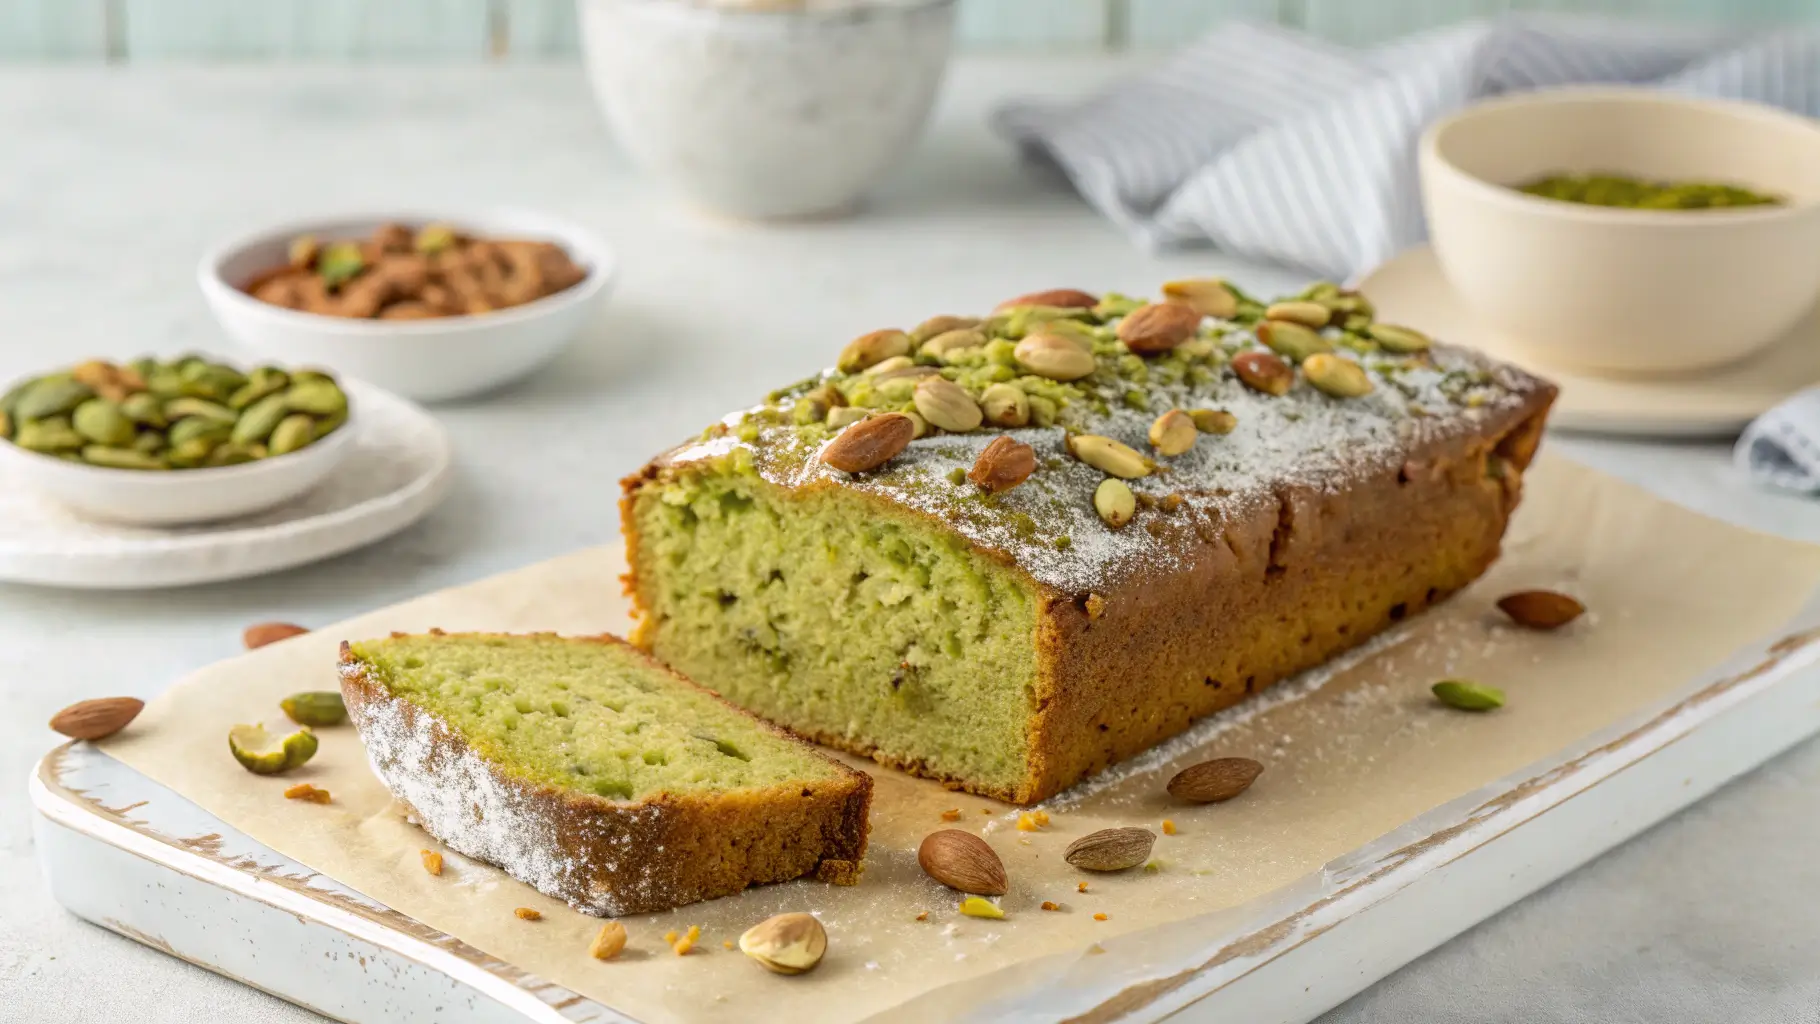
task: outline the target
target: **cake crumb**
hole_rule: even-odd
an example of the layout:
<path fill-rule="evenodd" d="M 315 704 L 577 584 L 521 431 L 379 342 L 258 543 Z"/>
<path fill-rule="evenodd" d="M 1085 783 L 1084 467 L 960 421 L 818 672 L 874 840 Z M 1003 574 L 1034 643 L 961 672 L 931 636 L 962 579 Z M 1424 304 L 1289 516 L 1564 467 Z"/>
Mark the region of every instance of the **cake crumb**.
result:
<path fill-rule="evenodd" d="M 1102 911 L 1093 915 L 1093 920 L 1102 922 L 1108 920 L 1108 915 Z"/>
<path fill-rule="evenodd" d="M 669 930 L 662 936 L 666 944 L 673 946 L 679 937 L 679 933 L 674 930 Z"/>
<path fill-rule="evenodd" d="M 627 934 L 623 925 L 616 921 L 604 923 L 588 948 L 590 956 L 599 960 L 609 960 L 619 955 L 626 945 Z"/>
<path fill-rule="evenodd" d="M 685 955 L 691 951 L 701 934 L 701 928 L 696 925 L 691 925 L 682 937 L 672 942 L 673 951 L 679 956 Z"/>
<path fill-rule="evenodd" d="M 1059 911 L 1061 908 L 1059 904 L 1051 901 L 1043 901 L 1040 905 L 1040 909 L 1046 911 Z"/>
<path fill-rule="evenodd" d="M 1017 830 L 1023 832 L 1035 831 L 1039 827 L 1031 815 L 1027 813 L 1020 813 L 1017 818 L 1016 825 Z"/>
<path fill-rule="evenodd" d="M 954 822 L 960 820 L 961 814 L 960 810 L 957 808 L 942 811 L 940 815 L 941 820 L 948 822 Z"/>
<path fill-rule="evenodd" d="M 929 914 L 926 910 L 917 914 L 914 920 L 920 922 L 928 921 Z"/>
<path fill-rule="evenodd" d="M 1161 824 L 1161 829 L 1164 835 L 1177 835 L 1177 830 L 1175 824 L 1172 819 L 1164 819 Z"/>
<path fill-rule="evenodd" d="M 1099 955 L 1104 953 L 1106 951 L 1099 944 L 1095 943 L 1090 945 L 1086 951 L 1088 955 Z"/>
<path fill-rule="evenodd" d="M 735 943 L 731 940 L 723 940 L 722 945 L 724 949 L 731 950 L 735 948 Z"/>
<path fill-rule="evenodd" d="M 518 907 L 514 909 L 514 913 L 517 918 L 528 921 L 537 921 L 541 919 L 542 915 L 540 911 L 531 908 L 523 907 Z"/>
<path fill-rule="evenodd" d="M 329 791 L 318 788 L 308 783 L 300 783 L 290 787 L 283 791 L 283 796 L 287 799 L 300 800 L 320 804 L 327 804 L 331 802 L 331 796 Z"/>
<path fill-rule="evenodd" d="M 1047 827 L 1050 823 L 1049 815 L 1044 811 L 1040 809 L 1032 812 L 1032 816 L 1036 823 L 1040 827 Z"/>
<path fill-rule="evenodd" d="M 1082 881 L 1077 884 L 1077 892 L 1082 893 L 1087 893 L 1089 890 L 1089 883 L 1085 881 Z"/>
<path fill-rule="evenodd" d="M 991 809 L 982 807 L 979 812 L 983 815 L 987 815 L 991 814 Z"/>
<path fill-rule="evenodd" d="M 443 871 L 443 856 L 438 852 L 425 849 L 420 851 L 420 857 L 425 871 L 432 876 L 440 876 Z"/>

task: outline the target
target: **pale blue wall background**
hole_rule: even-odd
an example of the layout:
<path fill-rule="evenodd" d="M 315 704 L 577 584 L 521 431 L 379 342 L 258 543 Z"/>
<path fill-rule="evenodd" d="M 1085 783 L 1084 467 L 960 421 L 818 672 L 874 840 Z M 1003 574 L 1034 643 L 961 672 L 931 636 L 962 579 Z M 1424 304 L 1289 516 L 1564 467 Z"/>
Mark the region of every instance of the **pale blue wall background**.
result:
<path fill-rule="evenodd" d="M 576 49 L 573 0 L 0 0 L 0 61 L 420 60 L 547 59 L 572 55 Z M 1820 0 L 961 0 L 960 32 L 964 43 L 974 49 L 1087 49 L 1169 46 L 1227 16 L 1261 18 L 1304 27 L 1340 41 L 1364 42 L 1470 17 L 1512 10 L 1570 10 L 1634 16 L 1764 23 L 1820 22 Z"/>

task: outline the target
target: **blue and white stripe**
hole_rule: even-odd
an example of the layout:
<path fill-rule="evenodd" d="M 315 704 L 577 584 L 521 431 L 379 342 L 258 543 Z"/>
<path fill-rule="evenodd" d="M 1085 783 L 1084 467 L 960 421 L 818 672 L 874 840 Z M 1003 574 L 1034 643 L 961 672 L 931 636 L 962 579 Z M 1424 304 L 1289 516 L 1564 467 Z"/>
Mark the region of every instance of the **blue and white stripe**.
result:
<path fill-rule="evenodd" d="M 1151 247 L 1207 242 L 1236 254 L 1293 265 L 1339 280 L 1358 275 L 1426 236 L 1415 174 L 1416 142 L 1424 126 L 1479 99 L 1508 92 L 1583 83 L 1645 84 L 1678 92 L 1769 103 L 1811 115 L 1820 114 L 1820 31 L 1788 29 L 1748 36 L 1734 32 L 1582 19 L 1511 17 L 1433 31 L 1366 50 L 1350 50 L 1277 25 L 1231 22 L 1169 58 L 1155 69 L 1075 105 L 1017 103 L 997 112 L 995 126 L 1029 153 L 1057 164 L 1089 203 Z"/>

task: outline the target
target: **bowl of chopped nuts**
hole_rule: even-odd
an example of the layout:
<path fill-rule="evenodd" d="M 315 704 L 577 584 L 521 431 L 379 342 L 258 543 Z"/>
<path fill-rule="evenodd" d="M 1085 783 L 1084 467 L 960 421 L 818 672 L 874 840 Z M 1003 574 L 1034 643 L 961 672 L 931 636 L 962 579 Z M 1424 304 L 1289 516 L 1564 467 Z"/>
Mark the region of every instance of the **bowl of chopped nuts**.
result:
<path fill-rule="evenodd" d="M 197 282 L 221 326 L 241 345 L 274 359 L 331 367 L 424 402 L 455 399 L 486 391 L 524 376 L 549 361 L 581 332 L 603 297 L 614 270 L 611 250 L 588 231 L 535 213 L 508 211 L 460 218 L 421 216 L 353 216 L 303 221 L 264 230 L 221 246 L 203 256 Z"/>

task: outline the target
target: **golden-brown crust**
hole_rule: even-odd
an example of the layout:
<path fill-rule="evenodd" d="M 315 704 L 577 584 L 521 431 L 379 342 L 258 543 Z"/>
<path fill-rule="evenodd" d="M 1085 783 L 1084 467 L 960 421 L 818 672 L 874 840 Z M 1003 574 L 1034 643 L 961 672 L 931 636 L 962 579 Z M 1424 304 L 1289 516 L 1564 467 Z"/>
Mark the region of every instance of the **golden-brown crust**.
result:
<path fill-rule="evenodd" d="M 344 641 L 339 648 L 343 698 L 383 780 L 425 829 L 458 852 L 495 863 L 510 874 L 584 911 L 607 915 L 650 912 L 739 892 L 748 886 L 810 876 L 833 884 L 852 885 L 859 880 L 868 839 L 871 777 L 825 757 L 839 771 L 836 779 L 718 794 L 660 794 L 638 801 L 618 801 L 529 782 L 483 760 L 439 718 L 417 705 L 392 695 Z M 483 765 L 497 805 L 515 817 L 510 836 L 487 835 L 476 798 L 472 825 L 450 816 L 441 804 L 475 784 L 469 773 Z M 568 640 L 626 645 L 620 638 L 605 635 Z M 681 685 L 700 690 L 692 681 L 652 661 Z M 760 722 L 767 731 L 788 738 L 788 731 Z"/>
<path fill-rule="evenodd" d="M 945 784 L 1017 803 L 1036 802 L 1188 728 L 1193 722 L 1342 652 L 1470 584 L 1497 558 L 1504 530 L 1521 494 L 1521 473 L 1533 459 L 1556 389 L 1532 378 L 1518 402 L 1481 411 L 1473 429 L 1437 434 L 1409 447 L 1402 462 L 1360 466 L 1339 489 L 1287 483 L 1278 486 L 1271 501 L 1218 521 L 1187 516 L 1158 525 L 1180 567 L 1164 575 L 1131 572 L 1091 592 L 1067 593 L 1028 574 L 1009 552 L 974 543 L 972 549 L 1024 576 L 1039 598 L 1038 671 L 1032 697 L 1027 775 L 1014 789 L 946 776 L 919 760 L 887 755 L 851 737 L 803 731 L 814 740 Z M 647 650 L 656 639 L 648 598 L 639 588 L 635 502 L 642 487 L 672 471 L 668 453 L 622 481 L 621 520 L 632 568 L 624 582 L 642 620 L 632 639 Z M 918 518 L 946 531 L 953 527 L 926 512 L 853 491 L 895 514 Z M 799 494 L 834 484 L 815 479 L 792 489 Z"/>

